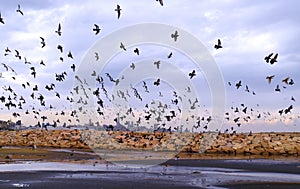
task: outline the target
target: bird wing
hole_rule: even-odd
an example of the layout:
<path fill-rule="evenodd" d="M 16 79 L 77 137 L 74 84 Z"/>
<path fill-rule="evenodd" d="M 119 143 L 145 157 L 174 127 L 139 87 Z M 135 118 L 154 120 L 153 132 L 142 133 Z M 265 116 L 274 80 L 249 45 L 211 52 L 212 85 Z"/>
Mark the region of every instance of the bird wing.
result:
<path fill-rule="evenodd" d="M 222 45 L 221 44 L 221 40 L 219 38 L 218 40 L 218 46 Z"/>

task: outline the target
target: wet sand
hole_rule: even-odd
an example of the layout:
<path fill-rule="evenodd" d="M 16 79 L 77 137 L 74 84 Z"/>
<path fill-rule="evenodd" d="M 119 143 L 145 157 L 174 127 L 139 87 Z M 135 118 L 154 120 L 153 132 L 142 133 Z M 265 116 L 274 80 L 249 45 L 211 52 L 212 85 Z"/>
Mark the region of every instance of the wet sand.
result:
<path fill-rule="evenodd" d="M 0 188 L 108 188 L 176 188 L 264 188 L 300 188 L 300 161 L 298 157 L 273 157 L 273 159 L 262 157 L 246 157 L 221 156 L 190 154 L 180 154 L 180 159 L 171 159 L 162 164 L 149 167 L 139 168 L 132 168 L 129 166 L 119 166 L 107 162 L 91 152 L 93 151 L 77 149 L 38 149 L 34 150 L 29 148 L 8 148 L 6 149 L 0 149 Z M 120 161 L 120 165 L 130 165 L 130 163 L 144 165 L 144 161 Z"/>

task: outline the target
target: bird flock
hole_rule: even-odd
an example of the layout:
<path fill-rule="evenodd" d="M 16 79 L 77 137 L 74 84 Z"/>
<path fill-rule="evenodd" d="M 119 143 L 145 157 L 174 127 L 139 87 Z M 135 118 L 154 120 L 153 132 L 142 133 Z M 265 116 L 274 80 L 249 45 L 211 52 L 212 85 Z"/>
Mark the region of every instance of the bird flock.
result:
<path fill-rule="evenodd" d="M 38 126 L 42 128 L 53 127 L 63 124 L 63 120 L 67 120 L 71 124 L 83 124 L 79 114 L 88 116 L 89 112 L 84 108 L 88 103 L 89 99 L 94 99 L 96 103 L 96 111 L 98 115 L 98 119 L 105 120 L 111 117 L 117 122 L 121 121 L 130 126 L 134 125 L 140 127 L 148 123 L 154 131 L 183 131 L 185 125 L 176 125 L 177 121 L 182 119 L 182 103 L 185 95 L 181 96 L 178 91 L 172 91 L 167 94 L 163 91 L 159 91 L 158 87 L 164 84 L 161 78 L 157 78 L 152 81 L 146 80 L 142 81 L 140 86 L 131 85 L 126 91 L 118 90 L 115 95 L 110 93 L 109 86 L 117 86 L 124 80 L 124 76 L 119 78 L 114 77 L 114 73 L 107 72 L 103 74 L 98 74 L 96 70 L 89 74 L 96 80 L 96 86 L 90 86 L 86 79 L 76 75 L 77 68 L 72 51 L 65 48 L 62 41 L 56 45 L 58 60 L 62 63 L 69 64 L 69 70 L 63 70 L 57 73 L 52 73 L 53 77 L 48 79 L 48 83 L 34 82 L 24 79 L 19 79 L 19 75 L 23 75 L 36 81 L 39 79 L 39 71 L 49 66 L 43 58 L 40 62 L 34 62 L 27 59 L 26 55 L 22 53 L 22 49 L 15 49 L 9 46 L 5 48 L 1 62 L 0 79 L 1 83 L 0 106 L 1 111 L 6 110 L 10 112 L 10 116 L 16 119 L 22 119 L 22 116 L 28 116 Z M 272 113 L 268 112 L 260 112 L 258 103 L 255 107 L 249 107 L 244 103 L 233 106 L 224 115 L 225 120 L 232 123 L 231 129 L 224 130 L 224 132 L 236 133 L 235 128 L 257 119 L 272 119 Z M 185 119 L 185 122 L 191 122 L 193 126 L 192 131 L 197 132 L 204 132 L 209 130 L 208 125 L 213 119 L 208 109 L 204 110 L 204 115 L 193 114 L 192 111 L 202 106 L 197 98 L 195 99 L 188 99 L 190 109 L 189 114 Z M 117 98 L 127 102 L 134 99 L 143 104 L 141 109 L 130 105 L 125 111 L 114 112 L 110 111 L 111 104 L 115 102 Z M 253 96 L 259 95 L 249 85 L 241 80 L 236 81 L 228 81 L 228 86 L 234 90 L 243 90 Z M 283 119 L 292 113 L 296 99 L 292 96 L 288 105 L 279 109 L 278 113 L 275 117 L 281 116 Z M 291 87 L 295 84 L 293 79 L 288 76 L 280 81 L 274 90 L 275 93 L 284 92 L 284 89 Z M 59 87 L 70 77 L 75 74 L 73 79 L 79 84 L 72 88 L 67 95 L 60 92 Z M 131 52 L 124 42 L 120 41 L 119 48 L 125 53 L 132 53 L 139 57 L 143 52 L 140 47 L 135 47 Z M 278 53 L 269 53 L 263 60 L 271 66 L 280 62 L 278 57 Z M 53 36 L 59 39 L 61 36 L 65 35 L 63 25 L 57 22 L 57 28 L 52 28 Z M 153 93 L 158 93 L 160 97 L 167 96 L 169 101 L 166 103 L 152 99 L 145 99 L 145 96 Z M 26 68 L 22 73 L 18 73 L 18 67 L 10 62 L 4 62 L 4 57 L 8 57 L 19 64 L 23 63 Z M 37 36 L 40 42 L 39 49 L 55 48 L 47 45 L 47 38 L 43 36 Z M 101 35 L 102 28 L 96 23 L 92 23 L 90 30 L 93 35 Z M 175 43 L 180 40 L 180 33 L 175 31 L 168 36 L 164 36 L 173 40 Z M 123 10 L 118 3 L 114 10 L 117 20 L 121 19 Z M 189 80 L 193 80 L 198 76 L 197 69 L 192 69 L 186 76 Z M 26 17 L 26 11 L 22 10 L 18 3 L 16 11 L 19 16 Z M 225 48 L 222 43 L 220 38 L 214 46 L 216 51 Z M 272 83 L 276 79 L 275 75 L 266 75 L 267 85 Z M 127 67 L 131 70 L 133 74 L 138 65 L 131 61 Z M 162 60 L 153 61 L 153 67 L 157 69 L 161 69 Z M 7 21 L 0 11 L 0 19 L 1 27 L 5 27 Z M 94 52 L 95 63 L 101 59 L 101 52 Z M 57 102 L 65 108 L 60 108 L 51 103 L 53 99 Z M 173 59 L 173 51 L 165 55 L 167 59 Z M 185 94 L 191 93 L 191 86 L 186 85 Z M 71 105 L 78 104 L 77 109 L 70 110 Z M 82 94 L 79 99 L 74 99 L 73 95 Z M 162 6 L 164 6 L 163 0 L 155 0 Z M 94 96 L 90 96 L 87 90 L 91 91 Z M 114 131 L 114 127 L 110 125 L 108 128 Z M 56 117 L 50 120 L 49 115 Z M 10 85 L 9 81 L 13 81 L 14 85 Z"/>

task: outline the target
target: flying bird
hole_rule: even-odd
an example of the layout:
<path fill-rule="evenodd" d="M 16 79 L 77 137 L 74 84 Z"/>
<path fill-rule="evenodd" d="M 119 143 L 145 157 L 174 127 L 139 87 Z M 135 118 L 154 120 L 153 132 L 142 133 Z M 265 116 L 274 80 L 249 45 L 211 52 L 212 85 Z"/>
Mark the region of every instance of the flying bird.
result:
<path fill-rule="evenodd" d="M 61 24 L 59 22 L 58 28 L 59 29 L 55 31 L 60 37 L 62 35 L 61 28 Z"/>
<path fill-rule="evenodd" d="M 196 77 L 196 71 L 194 69 L 193 71 L 189 73 L 189 76 L 191 80 L 195 75 Z"/>
<path fill-rule="evenodd" d="M 269 63 L 271 58 L 273 55 L 273 53 L 270 53 L 269 55 L 264 58 L 264 60 L 268 63 Z"/>
<path fill-rule="evenodd" d="M 160 86 L 160 79 L 158 78 L 154 83 L 154 85 L 158 86 L 159 84 Z"/>
<path fill-rule="evenodd" d="M 46 44 L 45 45 L 45 41 L 43 37 L 40 37 L 41 41 L 42 39 L 41 44 L 42 44 L 41 48 L 44 48 Z"/>
<path fill-rule="evenodd" d="M 135 68 L 135 64 L 133 62 L 130 66 L 130 67 L 133 71 Z"/>
<path fill-rule="evenodd" d="M 278 55 L 278 53 L 276 54 L 275 55 L 270 61 L 270 64 L 274 64 L 274 63 L 279 61 L 277 61 Z"/>
<path fill-rule="evenodd" d="M 289 82 L 288 82 L 290 78 L 291 77 L 288 77 L 284 79 L 283 78 L 282 82 L 287 84 L 287 86 Z"/>
<path fill-rule="evenodd" d="M 100 30 L 101 30 L 97 24 L 94 24 L 95 28 L 94 26 L 93 30 L 95 33 L 95 35 L 99 34 Z"/>
<path fill-rule="evenodd" d="M 15 50 L 16 54 L 15 57 L 19 58 L 20 61 L 21 59 L 21 58 L 20 54 L 18 50 Z"/>
<path fill-rule="evenodd" d="M 218 39 L 218 44 L 217 44 L 213 47 L 216 49 L 222 48 L 221 41 L 222 40 Z"/>
<path fill-rule="evenodd" d="M 95 52 L 95 57 L 97 62 L 99 59 L 99 53 L 97 52 Z"/>
<path fill-rule="evenodd" d="M 235 86 L 237 87 L 237 89 L 239 89 L 239 87 L 243 86 L 242 85 L 240 80 L 238 83 L 237 82 Z"/>
<path fill-rule="evenodd" d="M 138 56 L 139 54 L 139 49 L 137 48 L 135 48 L 133 52 L 137 54 Z"/>
<path fill-rule="evenodd" d="M 73 59 L 73 55 L 72 54 L 70 50 L 67 56 L 68 57 L 72 59 Z"/>
<path fill-rule="evenodd" d="M 271 83 L 271 80 L 276 76 L 274 75 L 270 76 L 267 76 L 266 78 L 269 84 Z"/>
<path fill-rule="evenodd" d="M 156 65 L 157 69 L 159 69 L 160 63 L 160 61 L 156 61 L 155 63 L 154 61 L 154 65 Z"/>
<path fill-rule="evenodd" d="M 167 58 L 170 59 L 172 57 L 173 53 L 171 52 L 168 56 Z"/>
<path fill-rule="evenodd" d="M 18 9 L 15 11 L 18 12 L 22 15 L 24 15 L 22 11 L 21 10 L 19 3 L 18 5 Z"/>
<path fill-rule="evenodd" d="M 61 53 L 63 53 L 63 48 L 60 44 L 59 46 L 58 44 L 57 49 L 60 50 Z"/>
<path fill-rule="evenodd" d="M 75 72 L 75 68 L 76 68 L 75 64 L 72 64 L 71 67 L 72 71 Z"/>
<path fill-rule="evenodd" d="M 171 38 L 173 38 L 176 43 L 178 37 L 179 37 L 177 29 L 174 34 L 171 34 Z"/>
<path fill-rule="evenodd" d="M 125 52 L 126 50 L 126 49 L 123 43 L 121 41 L 120 46 L 120 48 L 124 50 Z"/>
<path fill-rule="evenodd" d="M 1 11 L 0 14 L 0 23 L 5 24 L 5 23 L 2 17 L 1 16 Z"/>
<path fill-rule="evenodd" d="M 160 3 L 161 6 L 163 6 L 163 0 L 155 0 Z"/>
<path fill-rule="evenodd" d="M 280 92 L 280 89 L 278 84 L 275 89 L 276 92 Z"/>
<path fill-rule="evenodd" d="M 121 12 L 122 9 L 121 9 L 120 5 L 117 4 L 117 8 L 115 10 L 117 13 L 118 20 L 120 18 Z"/>

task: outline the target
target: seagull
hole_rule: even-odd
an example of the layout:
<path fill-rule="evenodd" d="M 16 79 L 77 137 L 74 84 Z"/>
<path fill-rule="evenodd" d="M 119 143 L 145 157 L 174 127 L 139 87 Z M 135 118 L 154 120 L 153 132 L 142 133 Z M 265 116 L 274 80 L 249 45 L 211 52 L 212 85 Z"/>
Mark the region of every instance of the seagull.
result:
<path fill-rule="evenodd" d="M 178 36 L 178 31 L 176 30 L 174 34 L 171 34 L 171 38 L 173 38 L 175 42 L 176 42 L 179 35 Z"/>
<path fill-rule="evenodd" d="M 161 6 L 163 6 L 163 0 L 155 0 L 160 3 Z"/>
<path fill-rule="evenodd" d="M 158 86 L 159 84 L 160 86 L 160 79 L 158 78 L 154 83 L 154 85 Z"/>
<path fill-rule="evenodd" d="M 288 86 L 288 82 L 290 78 L 288 77 L 284 79 L 283 78 L 282 82 L 287 84 Z"/>
<path fill-rule="evenodd" d="M 278 54 L 279 53 L 275 54 L 274 59 L 273 57 L 270 61 L 270 64 L 275 64 L 273 63 L 277 62 Z"/>
<path fill-rule="evenodd" d="M 123 43 L 121 41 L 120 46 L 120 48 L 124 50 L 125 52 L 126 50 L 126 49 Z"/>
<path fill-rule="evenodd" d="M 67 56 L 68 57 L 72 59 L 73 59 L 73 55 L 72 54 L 70 50 Z"/>
<path fill-rule="evenodd" d="M 21 57 L 18 50 L 15 50 L 16 54 L 15 57 L 19 58 L 20 61 L 21 59 Z"/>
<path fill-rule="evenodd" d="M 294 84 L 294 83 L 293 79 L 290 79 L 290 82 L 287 84 L 292 85 Z"/>
<path fill-rule="evenodd" d="M 122 9 L 121 9 L 120 5 L 117 4 L 117 8 L 114 10 L 116 11 L 118 15 L 118 20 L 120 18 L 121 12 Z"/>
<path fill-rule="evenodd" d="M 41 60 L 40 65 L 46 66 L 44 62 L 42 61 L 44 60 Z"/>
<path fill-rule="evenodd" d="M 264 58 L 264 59 L 268 64 L 270 60 L 273 55 L 273 53 L 270 53 L 269 55 Z"/>
<path fill-rule="evenodd" d="M 271 80 L 276 76 L 274 75 L 270 76 L 267 76 L 266 78 L 269 84 L 271 83 Z"/>
<path fill-rule="evenodd" d="M 190 79 L 192 79 L 195 75 L 196 77 L 196 73 L 194 69 L 193 71 L 189 73 Z"/>
<path fill-rule="evenodd" d="M 100 60 L 99 59 L 99 55 L 96 51 L 95 54 L 96 61 Z"/>
<path fill-rule="evenodd" d="M 58 29 L 59 30 L 55 31 L 60 37 L 62 33 L 61 30 L 61 24 L 59 22 Z"/>
<path fill-rule="evenodd" d="M 135 48 L 133 52 L 137 54 L 138 56 L 139 54 L 139 49 L 137 48 Z"/>
<path fill-rule="evenodd" d="M 1 16 L 1 11 L 0 14 L 0 23 L 5 24 L 5 23 L 2 17 Z"/>
<path fill-rule="evenodd" d="M 95 33 L 95 35 L 99 34 L 100 30 L 101 30 L 97 24 L 94 24 L 95 28 L 93 28 L 93 30 Z"/>
<path fill-rule="evenodd" d="M 63 52 L 63 48 L 60 44 L 59 46 L 58 44 L 57 49 L 60 50 L 61 54 Z"/>
<path fill-rule="evenodd" d="M 279 84 L 278 86 L 277 84 L 275 91 L 280 92 Z"/>
<path fill-rule="evenodd" d="M 135 64 L 133 62 L 130 66 L 130 67 L 133 71 L 135 68 Z"/>
<path fill-rule="evenodd" d="M 75 72 L 75 68 L 76 68 L 74 63 L 73 65 L 72 63 L 71 68 L 73 71 L 74 72 Z"/>
<path fill-rule="evenodd" d="M 292 95 L 291 100 L 295 102 L 296 101 L 294 97 Z"/>
<path fill-rule="evenodd" d="M 45 47 L 46 43 L 45 45 L 45 41 L 43 37 L 40 37 L 41 41 L 42 39 L 41 44 L 42 44 L 41 48 Z"/>
<path fill-rule="evenodd" d="M 154 61 L 154 65 L 156 65 L 157 69 L 159 69 L 160 63 L 160 61 L 156 61 L 155 63 Z"/>
<path fill-rule="evenodd" d="M 239 87 L 243 86 L 242 85 L 240 80 L 237 84 L 236 82 L 236 86 L 238 90 L 239 88 Z"/>
<path fill-rule="evenodd" d="M 25 63 L 26 64 L 31 64 L 31 62 L 28 62 L 26 58 L 27 57 L 24 57 Z"/>
<path fill-rule="evenodd" d="M 222 40 L 218 39 L 218 44 L 217 44 L 213 47 L 216 49 L 222 48 L 221 41 Z"/>
<path fill-rule="evenodd" d="M 20 5 L 18 3 L 18 9 L 15 11 L 18 12 L 22 15 L 23 15 L 23 13 L 20 8 Z"/>

